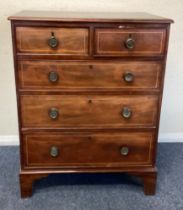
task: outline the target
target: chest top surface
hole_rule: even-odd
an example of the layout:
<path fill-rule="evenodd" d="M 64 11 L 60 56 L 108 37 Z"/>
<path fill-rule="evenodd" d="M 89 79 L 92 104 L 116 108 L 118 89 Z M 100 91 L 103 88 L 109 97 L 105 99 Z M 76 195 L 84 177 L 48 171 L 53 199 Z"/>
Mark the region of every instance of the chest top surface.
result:
<path fill-rule="evenodd" d="M 74 22 L 72 21 L 81 22 L 126 22 L 157 23 L 171 23 L 174 21 L 173 20 L 166 18 L 146 13 L 142 12 L 117 12 L 113 13 L 109 12 L 72 12 L 52 11 L 22 11 L 18 13 L 9 17 L 8 19 L 11 20 L 17 20 L 38 21 L 55 21 Z"/>

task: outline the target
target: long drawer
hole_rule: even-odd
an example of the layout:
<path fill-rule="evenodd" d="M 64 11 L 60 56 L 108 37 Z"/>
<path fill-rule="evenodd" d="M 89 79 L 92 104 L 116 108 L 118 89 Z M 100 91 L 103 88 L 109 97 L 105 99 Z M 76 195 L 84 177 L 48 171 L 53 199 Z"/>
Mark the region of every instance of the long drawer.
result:
<path fill-rule="evenodd" d="M 104 128 L 109 127 L 113 128 L 146 126 L 145 127 L 151 126 L 155 126 L 156 122 L 158 102 L 158 96 L 154 95 L 126 95 L 120 96 L 82 95 L 78 96 L 74 95 L 21 95 L 21 119 L 23 127 L 33 127 L 42 128 L 46 127 L 51 128 L 79 128 L 102 127 Z"/>
<path fill-rule="evenodd" d="M 57 166 L 68 167 L 86 166 L 94 167 L 101 166 L 110 167 L 114 167 L 116 166 L 121 167 L 125 166 L 150 165 L 152 162 L 152 156 L 153 146 L 154 132 L 136 132 L 110 133 L 106 133 L 71 133 L 67 134 L 55 133 L 36 133 L 28 134 L 23 136 L 24 160 L 24 166 L 27 167 L 59 167 Z"/>
<path fill-rule="evenodd" d="M 88 55 L 89 48 L 88 41 L 89 32 L 87 28 L 69 28 L 37 27 L 17 27 L 16 30 L 16 41 L 18 53 L 42 54 L 48 54 L 71 55 Z"/>
<path fill-rule="evenodd" d="M 166 30 L 164 29 L 139 29 L 141 28 L 133 29 L 109 29 L 105 28 L 103 29 L 96 29 L 95 32 L 95 55 L 104 56 L 158 56 L 163 55 L 165 52 L 166 34 Z"/>
<path fill-rule="evenodd" d="M 110 62 L 102 61 L 97 61 L 78 62 L 68 61 L 70 62 L 62 61 L 25 61 L 23 60 L 18 62 L 18 72 L 20 84 L 20 88 L 27 89 L 29 88 L 34 89 L 75 89 L 83 89 L 81 90 L 90 89 L 100 89 L 102 88 L 109 89 L 158 89 L 160 86 L 160 82 L 162 65 L 161 62 L 152 61 L 146 61 L 142 62 L 137 61 L 127 62 L 108 61 Z"/>

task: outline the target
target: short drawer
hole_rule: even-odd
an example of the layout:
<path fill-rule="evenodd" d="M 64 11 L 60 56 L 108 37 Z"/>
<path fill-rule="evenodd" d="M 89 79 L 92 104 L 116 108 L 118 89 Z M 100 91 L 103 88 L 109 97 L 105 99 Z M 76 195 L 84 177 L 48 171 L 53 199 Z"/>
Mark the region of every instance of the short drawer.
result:
<path fill-rule="evenodd" d="M 95 32 L 95 55 L 108 56 L 154 56 L 163 55 L 165 52 L 166 34 L 166 30 L 164 29 L 96 29 Z"/>
<path fill-rule="evenodd" d="M 106 128 L 112 128 L 144 126 L 155 126 L 157 113 L 158 101 L 158 96 L 154 95 L 145 96 L 135 95 L 112 96 L 92 95 L 83 96 L 83 95 L 78 96 L 70 95 L 21 95 L 21 116 L 22 126 L 24 127 L 59 128 L 94 128 L 99 127 Z"/>
<path fill-rule="evenodd" d="M 72 90 L 80 89 L 84 90 L 89 89 L 103 89 L 101 88 L 108 89 L 143 89 L 155 89 L 160 87 L 160 82 L 161 70 L 162 66 L 160 62 L 153 61 L 143 62 L 134 61 L 128 62 L 119 62 L 115 61 L 111 62 L 103 61 L 93 62 L 79 62 L 43 61 L 26 61 L 22 60 L 24 61 L 19 61 L 18 68 L 18 72 L 20 84 L 20 88 L 43 89 L 74 89 Z"/>
<path fill-rule="evenodd" d="M 82 166 L 89 167 L 106 166 L 104 167 L 127 166 L 148 165 L 152 164 L 152 154 L 154 143 L 154 133 L 150 132 L 121 132 L 117 133 L 71 133 L 67 134 L 55 133 L 43 133 L 41 134 L 37 133 L 25 135 L 23 136 L 24 158 L 24 162 L 25 167 L 73 167 Z"/>
<path fill-rule="evenodd" d="M 49 54 L 72 55 L 87 55 L 89 50 L 88 41 L 88 33 L 89 33 L 87 28 L 64 28 L 32 27 L 17 27 L 16 30 L 16 35 L 17 49 L 18 53 L 44 54 Z"/>

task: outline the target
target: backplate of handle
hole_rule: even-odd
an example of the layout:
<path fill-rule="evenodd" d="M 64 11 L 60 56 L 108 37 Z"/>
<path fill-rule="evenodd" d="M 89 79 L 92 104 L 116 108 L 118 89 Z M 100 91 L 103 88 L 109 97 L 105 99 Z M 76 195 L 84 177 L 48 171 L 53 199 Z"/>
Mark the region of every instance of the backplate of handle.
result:
<path fill-rule="evenodd" d="M 125 156 L 129 154 L 129 148 L 127 146 L 123 146 L 122 148 L 121 146 L 120 153 L 121 155 Z"/>
<path fill-rule="evenodd" d="M 126 72 L 123 74 L 123 78 L 125 82 L 130 83 L 134 81 L 134 75 L 130 72 Z"/>
<path fill-rule="evenodd" d="M 123 117 L 123 118 L 127 119 L 131 118 L 132 114 L 132 112 L 130 108 L 128 107 L 123 107 L 121 114 Z"/>
<path fill-rule="evenodd" d="M 54 71 L 51 71 L 50 73 L 49 71 L 48 78 L 51 83 L 56 83 L 58 81 L 59 77 L 58 73 Z"/>
<path fill-rule="evenodd" d="M 55 36 L 54 33 L 55 32 L 51 32 L 51 37 L 48 42 L 49 46 L 54 49 L 55 48 L 58 46 L 58 41 Z"/>
<path fill-rule="evenodd" d="M 49 113 L 49 117 L 54 120 L 55 119 L 57 119 L 59 115 L 59 112 L 57 108 L 52 107 L 51 109 L 50 107 Z"/>
<path fill-rule="evenodd" d="M 131 34 L 129 34 L 129 37 L 125 40 L 124 44 L 126 48 L 130 50 L 134 49 L 135 45 L 135 41 L 131 36 Z"/>
<path fill-rule="evenodd" d="M 50 149 L 50 153 L 51 157 L 57 157 L 59 154 L 59 150 L 56 146 L 52 146 Z"/>

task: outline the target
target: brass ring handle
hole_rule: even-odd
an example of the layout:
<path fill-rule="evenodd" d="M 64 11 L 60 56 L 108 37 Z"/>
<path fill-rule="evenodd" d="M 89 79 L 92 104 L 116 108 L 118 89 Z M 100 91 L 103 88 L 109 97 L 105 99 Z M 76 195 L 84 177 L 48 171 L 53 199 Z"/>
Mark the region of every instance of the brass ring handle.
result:
<path fill-rule="evenodd" d="M 123 146 L 122 148 L 121 146 L 120 153 L 121 155 L 126 156 L 129 154 L 129 148 L 127 146 Z"/>
<path fill-rule="evenodd" d="M 55 119 L 57 119 L 59 115 L 59 112 L 57 108 L 50 108 L 49 113 L 49 117 L 54 120 Z"/>
<path fill-rule="evenodd" d="M 52 72 L 49 72 L 48 77 L 49 81 L 53 83 L 54 83 L 58 81 L 59 77 L 58 73 L 54 71 L 50 71 Z"/>
<path fill-rule="evenodd" d="M 130 83 L 134 81 L 134 75 L 130 72 L 125 72 L 123 75 L 123 77 L 124 81 Z"/>
<path fill-rule="evenodd" d="M 50 149 L 50 155 L 53 157 L 57 157 L 59 154 L 59 150 L 56 146 L 52 146 Z"/>
<path fill-rule="evenodd" d="M 135 40 L 130 37 L 129 38 L 128 37 L 124 43 L 126 48 L 130 50 L 134 49 L 135 45 Z"/>
<path fill-rule="evenodd" d="M 51 37 L 48 42 L 48 43 L 51 48 L 56 48 L 58 45 L 58 41 L 55 37 L 54 32 L 51 33 Z"/>
<path fill-rule="evenodd" d="M 121 113 L 123 117 L 123 118 L 127 119 L 131 118 L 132 114 L 132 113 L 131 109 L 127 107 L 123 107 L 122 113 Z"/>

